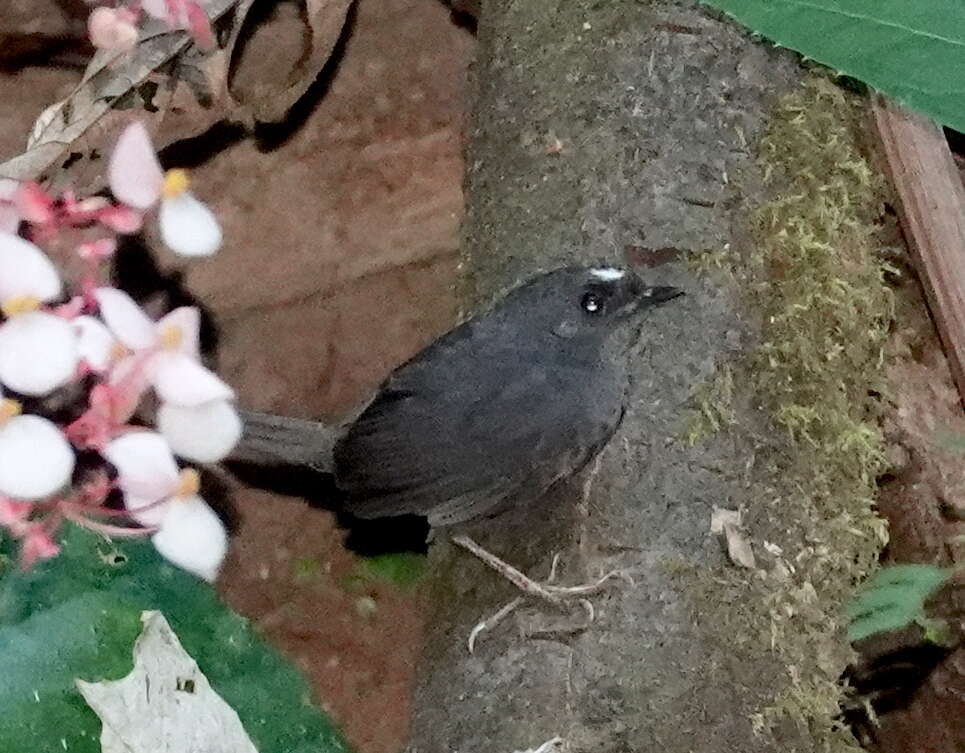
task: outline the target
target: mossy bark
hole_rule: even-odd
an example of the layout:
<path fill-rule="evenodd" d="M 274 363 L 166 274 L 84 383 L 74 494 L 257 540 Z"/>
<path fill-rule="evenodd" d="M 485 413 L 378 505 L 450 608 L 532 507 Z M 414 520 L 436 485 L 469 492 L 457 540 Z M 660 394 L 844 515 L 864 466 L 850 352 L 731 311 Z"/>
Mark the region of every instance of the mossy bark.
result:
<path fill-rule="evenodd" d="M 788 395 L 783 380 L 812 378 L 795 358 L 833 354 L 857 329 L 813 327 L 827 342 L 785 351 L 785 362 L 763 347 L 812 320 L 783 320 L 773 308 L 800 304 L 779 284 L 787 257 L 799 282 L 828 284 L 814 295 L 812 313 L 824 318 L 831 311 L 818 305 L 838 286 L 833 253 L 846 253 L 850 295 L 868 303 L 850 308 L 856 328 L 865 314 L 883 324 L 881 273 L 870 253 L 876 196 L 860 168 L 837 173 L 840 156 L 865 164 L 851 136 L 853 110 L 847 95 L 801 87 L 808 77 L 792 56 L 761 43 L 696 3 L 622 0 L 489 0 L 480 16 L 475 111 L 470 137 L 465 257 L 466 301 L 471 308 L 532 271 L 574 261 L 632 262 L 653 283 L 678 285 L 688 292 L 683 302 L 657 310 L 646 321 L 633 357 L 628 413 L 590 485 L 586 475 L 552 491 L 541 504 L 480 525 L 475 533 L 490 549 L 535 575 L 547 575 L 554 553 L 562 553 L 564 582 L 576 582 L 616 568 L 633 576 L 595 600 L 596 622 L 586 630 L 565 631 L 581 620 L 530 606 L 479 638 L 474 656 L 465 647 L 472 626 L 516 595 L 510 587 L 468 556 L 442 544 L 432 547 L 433 613 L 417 696 L 412 751 L 525 751 L 559 735 L 570 751 L 845 751 L 854 743 L 836 724 L 837 678 L 848 655 L 836 627 L 841 601 L 872 560 L 882 538 L 867 499 L 876 460 L 874 417 L 866 402 L 851 399 L 874 368 L 881 342 L 839 362 L 842 380 L 824 371 L 824 388 Z M 820 226 L 813 229 L 827 249 L 820 280 L 803 274 L 809 259 L 775 241 L 773 223 L 824 223 L 806 198 L 785 216 L 766 210 L 803 191 L 819 200 L 824 177 L 803 185 L 792 182 L 808 152 L 839 149 L 815 166 L 846 192 L 859 172 L 863 181 L 834 218 L 837 229 L 858 227 L 841 250 Z M 744 508 L 747 538 L 758 557 L 756 570 L 737 569 L 709 529 L 714 507 Z M 821 437 L 791 433 L 796 396 L 820 412 L 827 388 L 837 395 Z M 838 476 L 822 476 L 820 487 L 801 486 L 807 464 L 832 457 L 815 453 L 838 446 L 833 470 L 855 483 L 835 489 Z M 808 102 L 822 97 L 817 132 L 807 131 Z M 809 134 L 801 143 L 781 144 L 796 127 Z"/>

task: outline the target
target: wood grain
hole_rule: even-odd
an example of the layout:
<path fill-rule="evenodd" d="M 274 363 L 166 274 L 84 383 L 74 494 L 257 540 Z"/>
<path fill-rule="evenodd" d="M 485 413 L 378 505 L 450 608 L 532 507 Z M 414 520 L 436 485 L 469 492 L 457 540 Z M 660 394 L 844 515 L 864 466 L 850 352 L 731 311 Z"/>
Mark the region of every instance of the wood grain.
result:
<path fill-rule="evenodd" d="M 928 302 L 944 345 L 959 393 L 965 401 L 965 190 L 942 130 L 934 122 L 879 95 L 874 95 L 872 108 L 893 183 L 899 199 L 898 210 L 904 232 L 924 287 Z"/>

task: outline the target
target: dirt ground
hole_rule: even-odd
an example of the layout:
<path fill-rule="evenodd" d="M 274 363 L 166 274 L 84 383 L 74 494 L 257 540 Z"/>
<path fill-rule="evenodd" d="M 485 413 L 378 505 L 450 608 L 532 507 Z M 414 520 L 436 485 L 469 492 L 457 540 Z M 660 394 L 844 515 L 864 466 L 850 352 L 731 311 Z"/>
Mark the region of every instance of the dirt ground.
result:
<path fill-rule="evenodd" d="M 283 148 L 263 154 L 248 140 L 220 154 L 196 172 L 197 185 L 204 187 L 225 227 L 228 246 L 212 263 L 189 268 L 188 286 L 214 310 L 221 332 L 220 364 L 246 406 L 294 415 L 338 417 L 366 396 L 390 370 L 448 327 L 456 313 L 451 284 L 455 276 L 462 205 L 462 136 L 466 74 L 473 47 L 472 35 L 453 24 L 446 9 L 432 0 L 364 0 L 359 3 L 354 28 L 328 93 Z M 341 546 L 342 536 L 328 513 L 257 491 L 244 491 L 236 497 L 244 522 L 221 583 L 230 605 L 255 621 L 268 640 L 295 658 L 314 680 L 318 695 L 360 753 L 392 753 L 401 749 L 407 736 L 410 690 L 420 637 L 420 609 L 411 591 L 356 577 L 359 562 Z"/>
<path fill-rule="evenodd" d="M 340 64 L 324 96 L 289 140 L 273 151 L 260 151 L 252 141 L 240 141 L 216 155 L 194 172 L 195 191 L 213 206 L 224 227 L 226 243 L 218 258 L 187 268 L 187 288 L 212 310 L 220 332 L 219 367 L 247 407 L 297 415 L 337 417 L 365 397 L 392 368 L 448 327 L 455 315 L 454 281 L 462 206 L 462 149 L 466 80 L 475 40 L 437 0 L 360 0 Z M 320 699 L 360 753 L 392 753 L 401 749 L 407 735 L 410 687 L 420 639 L 420 610 L 413 591 L 373 579 L 342 546 L 342 535 L 327 512 L 311 509 L 299 500 L 246 489 L 234 498 L 243 521 L 220 585 L 225 598 L 312 677 Z M 42 55 L 37 64 L 0 74 L 0 159 L 19 154 L 34 120 L 43 108 L 66 95 L 79 77 L 80 68 L 44 67 Z M 0 30 L 68 34 L 72 24 L 55 6 L 40 14 L 35 3 L 14 2 L 0 13 Z"/>
<path fill-rule="evenodd" d="M 920 284 L 912 270 L 906 269 L 898 289 L 898 326 L 893 339 L 901 355 L 889 370 L 892 409 L 884 427 L 889 445 L 891 470 L 880 478 L 879 511 L 889 522 L 890 541 L 883 558 L 886 563 L 926 563 L 944 567 L 959 566 L 965 559 L 965 468 L 963 463 L 961 438 L 965 436 L 965 418 L 961 401 L 933 323 L 924 304 Z M 965 717 L 962 713 L 962 699 L 965 692 L 965 648 L 960 647 L 947 655 L 910 643 L 913 649 L 902 649 L 900 639 L 892 657 L 877 670 L 884 679 L 892 671 L 892 678 L 884 682 L 905 697 L 893 712 L 882 714 L 877 725 L 869 725 L 866 738 L 870 746 L 882 753 L 941 752 L 965 749 Z M 965 592 L 961 573 L 932 600 L 933 613 L 946 619 L 957 634 L 965 628 Z"/>

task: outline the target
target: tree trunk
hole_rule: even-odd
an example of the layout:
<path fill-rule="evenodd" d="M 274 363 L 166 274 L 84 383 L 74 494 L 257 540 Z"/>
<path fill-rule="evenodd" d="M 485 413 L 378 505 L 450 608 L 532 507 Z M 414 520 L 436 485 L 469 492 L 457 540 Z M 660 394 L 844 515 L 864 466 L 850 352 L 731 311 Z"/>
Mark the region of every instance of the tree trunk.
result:
<path fill-rule="evenodd" d="M 637 751 L 700 752 L 813 749 L 808 729 L 788 723 L 754 733 L 751 717 L 785 688 L 786 668 L 764 647 L 751 663 L 731 651 L 729 626 L 714 623 L 680 571 L 733 572 L 720 541 L 709 532 L 713 506 L 737 507 L 746 496 L 746 471 L 753 449 L 738 437 L 691 446 L 683 438 L 694 389 L 712 379 L 719 362 L 739 355 L 748 335 L 734 292 L 696 277 L 689 262 L 707 251 L 745 244 L 749 213 L 762 199 L 754 152 L 771 107 L 802 75 L 792 56 L 752 40 L 736 26 L 696 3 L 661 1 L 486 0 L 478 21 L 479 50 L 475 73 L 474 121 L 470 131 L 465 234 L 466 298 L 473 306 L 535 270 L 574 261 L 632 263 L 649 282 L 682 287 L 687 298 L 649 314 L 633 356 L 633 378 L 626 421 L 604 453 L 599 468 L 553 490 L 539 507 L 477 526 L 476 540 L 536 577 L 546 578 L 555 552 L 561 554 L 561 583 L 578 583 L 615 569 L 630 575 L 593 599 L 596 620 L 582 631 L 583 611 L 561 612 L 530 602 L 479 638 L 473 655 L 465 642 L 474 624 L 517 596 L 513 588 L 464 552 L 442 542 L 432 548 L 433 610 L 419 684 L 411 750 L 421 753 L 523 751 L 560 737 L 569 751 Z"/>

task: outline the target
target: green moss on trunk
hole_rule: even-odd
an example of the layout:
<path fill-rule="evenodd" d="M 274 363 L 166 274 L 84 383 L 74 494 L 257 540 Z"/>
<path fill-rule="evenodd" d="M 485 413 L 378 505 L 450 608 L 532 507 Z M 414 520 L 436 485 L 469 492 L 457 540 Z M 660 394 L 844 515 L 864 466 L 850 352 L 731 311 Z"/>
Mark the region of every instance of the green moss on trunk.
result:
<path fill-rule="evenodd" d="M 789 723 L 816 742 L 812 750 L 851 751 L 860 749 L 837 720 L 841 690 L 839 679 L 850 655 L 843 631 L 843 606 L 855 584 L 872 570 L 886 538 L 885 522 L 874 513 L 875 479 L 884 466 L 884 446 L 877 419 L 881 395 L 886 393 L 885 372 L 894 299 L 884 280 L 888 267 L 878 254 L 883 186 L 862 153 L 858 137 L 862 103 L 824 78 L 817 77 L 781 101 L 761 146 L 760 162 L 773 197 L 752 217 L 750 252 L 725 255 L 726 274 L 746 292 L 748 307 L 759 315 L 758 344 L 742 362 L 721 367 L 727 383 L 743 385 L 735 399 L 750 408 L 734 421 L 707 419 L 733 415 L 733 393 L 718 390 L 719 379 L 695 395 L 698 406 L 696 439 L 720 430 L 742 432 L 758 444 L 745 505 L 745 524 L 758 555 L 759 573 L 702 574 L 693 596 L 703 620 L 715 619 L 734 640 L 735 651 L 758 657 L 763 645 L 786 669 L 786 690 L 754 716 L 755 729 L 785 738 L 779 730 Z M 752 417 L 763 412 L 763 424 Z"/>

